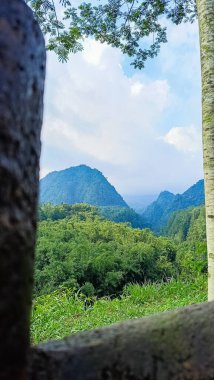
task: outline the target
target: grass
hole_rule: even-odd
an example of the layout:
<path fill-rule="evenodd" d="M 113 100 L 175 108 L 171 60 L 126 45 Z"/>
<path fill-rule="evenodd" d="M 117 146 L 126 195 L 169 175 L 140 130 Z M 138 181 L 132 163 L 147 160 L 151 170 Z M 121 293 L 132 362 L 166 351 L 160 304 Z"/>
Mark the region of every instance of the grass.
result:
<path fill-rule="evenodd" d="M 175 280 L 167 283 L 140 285 L 128 285 L 124 290 L 123 294 L 120 298 L 110 299 L 109 298 L 95 299 L 90 303 L 86 305 L 83 297 L 74 295 L 68 290 L 57 291 L 45 296 L 41 296 L 34 301 L 32 316 L 32 341 L 36 344 L 51 339 L 60 339 L 66 336 L 74 334 L 84 330 L 88 330 L 125 320 L 137 318 L 152 314 L 174 309 L 195 303 L 206 301 L 207 293 L 207 279 L 203 276 L 199 276 L 190 282 L 179 280 Z"/>

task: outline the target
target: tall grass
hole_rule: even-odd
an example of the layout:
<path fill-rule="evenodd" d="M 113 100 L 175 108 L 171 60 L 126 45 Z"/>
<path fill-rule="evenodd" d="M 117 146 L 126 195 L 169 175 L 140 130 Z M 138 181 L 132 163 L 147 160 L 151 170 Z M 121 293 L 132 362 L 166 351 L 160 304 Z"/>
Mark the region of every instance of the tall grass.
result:
<path fill-rule="evenodd" d="M 199 276 L 190 282 L 176 280 L 165 283 L 141 285 L 132 284 L 127 286 L 124 290 L 123 295 L 119 298 L 112 299 L 108 298 L 96 299 L 85 299 L 80 295 L 76 295 L 67 289 L 56 291 L 48 295 L 39 297 L 34 301 L 32 315 L 32 340 L 34 344 L 51 339 L 60 339 L 66 336 L 74 334 L 84 330 L 88 330 L 107 325 L 128 319 L 137 318 L 152 314 L 174 309 L 195 303 L 206 301 L 207 291 L 207 280 L 205 276 Z"/>

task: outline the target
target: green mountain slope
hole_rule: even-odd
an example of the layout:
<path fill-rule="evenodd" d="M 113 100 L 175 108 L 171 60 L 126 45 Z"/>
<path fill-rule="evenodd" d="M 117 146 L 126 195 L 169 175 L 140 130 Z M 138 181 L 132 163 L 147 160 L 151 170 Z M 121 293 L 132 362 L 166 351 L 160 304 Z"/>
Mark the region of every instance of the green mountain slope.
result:
<path fill-rule="evenodd" d="M 100 206 L 117 206 L 128 207 L 127 205 L 121 196 L 116 190 L 107 180 L 100 171 L 91 168 L 85 165 L 81 165 L 76 167 L 72 167 L 68 169 L 53 172 L 49 174 L 40 181 L 40 202 L 45 204 L 49 202 L 56 205 L 63 203 L 71 204 L 80 203 L 85 203 Z"/>
<path fill-rule="evenodd" d="M 198 206 L 204 204 L 204 181 L 200 179 L 196 184 L 192 186 L 186 191 L 182 194 L 175 195 L 167 191 L 160 193 L 158 199 L 149 206 L 142 215 L 145 223 L 150 228 L 154 231 L 159 233 L 163 227 L 167 224 L 173 212 L 191 207 Z"/>
<path fill-rule="evenodd" d="M 172 214 L 167 225 L 162 232 L 166 235 L 175 240 L 178 248 L 176 258 L 179 271 L 185 279 L 196 276 L 200 273 L 207 273 L 207 253 L 206 234 L 205 211 L 205 206 L 199 206 L 197 207 L 178 211 Z"/>
<path fill-rule="evenodd" d="M 175 239 L 180 242 L 184 241 L 193 242 L 198 242 L 196 241 L 205 242 L 206 240 L 206 231 L 205 214 L 205 210 L 204 206 L 199 206 L 194 208 L 190 208 L 185 210 L 178 211 L 172 214 L 167 224 L 163 230 L 164 234 Z"/>

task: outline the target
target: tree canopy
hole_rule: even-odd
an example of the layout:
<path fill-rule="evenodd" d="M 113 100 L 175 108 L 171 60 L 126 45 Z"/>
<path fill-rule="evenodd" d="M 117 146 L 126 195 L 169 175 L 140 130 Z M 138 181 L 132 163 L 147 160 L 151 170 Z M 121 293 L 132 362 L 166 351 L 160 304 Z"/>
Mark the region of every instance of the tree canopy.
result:
<path fill-rule="evenodd" d="M 147 58 L 152 58 L 158 54 L 161 43 L 167 42 L 167 27 L 166 19 L 170 19 L 173 23 L 178 24 L 182 22 L 193 22 L 197 15 L 196 0 L 119 0 L 97 1 L 92 4 L 92 2 L 81 2 L 75 8 L 70 0 L 25 0 L 32 8 L 39 22 L 44 33 L 48 36 L 47 41 L 47 46 L 49 50 L 55 51 L 61 61 L 67 61 L 70 52 L 75 53 L 82 50 L 84 38 L 92 36 L 97 40 L 118 48 L 125 54 L 132 58 L 131 64 L 136 68 L 142 69 Z"/>
<path fill-rule="evenodd" d="M 53 206 L 49 205 L 40 207 L 40 219 L 42 220 L 39 224 L 35 268 L 35 280 L 34 295 L 49 293 L 61 287 L 80 290 L 86 294 L 107 295 L 119 294 L 126 284 L 135 282 L 142 283 L 150 281 L 161 281 L 176 276 L 176 245 L 166 237 L 157 237 L 147 229 L 141 230 L 132 228 L 128 225 L 123 223 L 119 224 L 106 220 L 100 216 L 96 207 L 85 205 L 67 205 Z"/>

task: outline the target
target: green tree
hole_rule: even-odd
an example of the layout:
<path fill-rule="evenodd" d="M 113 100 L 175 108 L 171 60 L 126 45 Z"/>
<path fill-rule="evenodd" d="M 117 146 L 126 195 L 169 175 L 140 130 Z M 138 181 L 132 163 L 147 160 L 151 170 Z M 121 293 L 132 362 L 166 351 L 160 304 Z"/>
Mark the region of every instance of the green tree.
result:
<path fill-rule="evenodd" d="M 80 292 L 88 296 L 92 293 L 99 296 L 106 295 L 120 294 L 125 284 L 132 282 L 144 283 L 148 281 L 161 281 L 176 276 L 176 247 L 169 239 L 153 235 L 151 231 L 147 230 L 134 229 L 127 225 L 112 222 L 93 215 L 90 209 L 84 213 L 80 208 L 80 218 L 75 214 L 60 220 L 43 220 L 39 224 L 35 265 L 35 281 L 34 294 L 39 295 L 53 291 L 61 287 L 66 287 Z"/>
<path fill-rule="evenodd" d="M 167 42 L 166 27 L 161 23 L 163 15 L 176 24 L 183 22 L 193 22 L 197 16 L 199 21 L 201 56 L 202 82 L 203 135 L 204 169 L 206 201 L 206 217 L 208 252 L 208 300 L 214 300 L 214 126 L 214 22 L 214 0 L 145 0 L 141 1 L 135 0 L 110 0 L 93 5 L 85 2 L 74 8 L 69 0 L 59 0 L 59 5 L 64 9 L 64 16 L 61 20 L 57 16 L 54 0 L 26 0 L 32 7 L 45 33 L 49 35 L 48 49 L 55 51 L 61 60 L 67 60 L 70 52 L 82 50 L 82 37 L 94 36 L 98 40 L 109 44 L 120 49 L 124 53 L 132 58 L 132 64 L 137 68 L 142 68 L 146 60 L 157 55 L 161 44 Z"/>
<path fill-rule="evenodd" d="M 43 32 L 49 36 L 48 43 L 48 48 L 56 52 L 61 60 L 67 60 L 70 52 L 76 52 L 83 49 L 83 37 L 93 36 L 97 40 L 107 43 L 115 47 L 120 48 L 122 52 L 133 58 L 132 64 L 141 69 L 148 58 L 152 58 L 158 54 L 161 43 L 167 42 L 167 32 L 161 18 L 165 16 L 176 24 L 183 22 L 193 22 L 196 17 L 197 12 L 195 0 L 145 0 L 141 1 L 133 0 L 106 0 L 101 3 L 83 2 L 76 8 L 72 6 L 72 1 L 68 0 L 25 0 L 32 8 L 42 28 Z M 146 36 L 146 42 L 143 40 Z"/>

